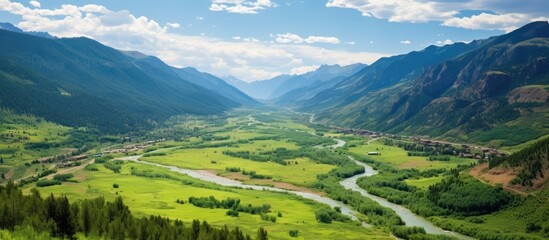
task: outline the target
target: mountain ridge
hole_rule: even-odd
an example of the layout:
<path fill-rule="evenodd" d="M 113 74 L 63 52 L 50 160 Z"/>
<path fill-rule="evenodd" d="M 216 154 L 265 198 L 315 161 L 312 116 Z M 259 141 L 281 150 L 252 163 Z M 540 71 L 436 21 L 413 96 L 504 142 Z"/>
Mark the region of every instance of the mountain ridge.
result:
<path fill-rule="evenodd" d="M 299 106 L 297 110 L 315 113 L 316 120 L 326 123 L 337 123 L 343 126 L 357 127 L 394 133 L 429 135 L 452 139 L 481 142 L 495 146 L 517 144 L 525 140 L 547 132 L 548 126 L 537 126 L 526 119 L 543 119 L 543 113 L 549 109 L 547 99 L 536 102 L 511 103 L 509 94 L 513 91 L 524 92 L 534 92 L 530 88 L 538 88 L 547 91 L 545 87 L 549 82 L 547 75 L 549 52 L 549 24 L 545 22 L 534 22 L 505 35 L 474 41 L 468 44 L 461 43 L 437 48 L 429 47 L 422 51 L 381 59 L 353 76 L 340 82 L 332 88 L 323 91 Z M 407 64 L 417 64 L 418 60 L 410 63 L 413 56 L 422 53 L 439 53 L 431 60 L 436 60 L 411 69 L 422 69 L 422 71 L 389 71 L 393 63 L 403 67 Z M 529 136 L 513 142 L 508 134 L 502 134 L 502 126 L 512 129 L 513 134 L 517 131 Z M 394 72 L 388 77 L 382 77 L 382 72 Z M 501 135 L 486 137 L 497 133 Z"/>
<path fill-rule="evenodd" d="M 25 72 L 40 73 L 32 75 L 39 78 L 48 80 L 48 84 L 58 86 L 68 93 L 77 92 L 92 96 L 97 100 L 108 102 L 110 106 L 126 110 L 119 112 L 121 115 L 128 114 L 140 119 L 138 122 L 153 121 L 161 121 L 173 115 L 184 114 L 220 114 L 229 109 L 244 104 L 237 99 L 233 99 L 228 95 L 210 90 L 188 80 L 183 79 L 169 66 L 156 57 L 151 57 L 135 52 L 122 52 L 104 45 L 96 41 L 83 37 L 54 39 L 0 29 L 0 39 L 3 43 L 0 47 L 0 56 L 10 61 L 12 65 L 25 66 Z M 42 112 L 35 110 L 25 109 L 14 109 L 20 112 L 37 114 Z M 71 127 L 83 123 L 79 121 L 72 123 L 63 122 Z M 91 117 L 86 125 L 95 125 Z M 254 102 L 242 95 L 241 97 L 250 103 Z M 10 81 L 14 86 L 22 83 Z M 236 93 L 240 91 L 226 86 Z M 118 116 L 121 120 L 127 117 Z M 108 129 L 116 131 L 115 127 Z M 17 105 L 23 108 L 25 105 Z"/>

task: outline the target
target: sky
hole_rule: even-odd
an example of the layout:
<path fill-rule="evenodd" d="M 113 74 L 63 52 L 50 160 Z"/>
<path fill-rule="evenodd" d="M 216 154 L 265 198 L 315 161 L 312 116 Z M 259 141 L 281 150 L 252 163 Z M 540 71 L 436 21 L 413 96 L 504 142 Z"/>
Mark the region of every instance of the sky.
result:
<path fill-rule="evenodd" d="M 442 45 L 481 39 L 509 32 L 532 21 L 547 21 L 549 17 L 549 3 L 545 0 L 444 0 L 440 1 L 418 0 L 159 0 L 155 1 L 133 0 L 34 0 L 30 1 L 0 0 L 0 22 L 9 22 L 26 31 L 44 31 L 58 37 L 88 37 L 120 50 L 134 50 L 158 57 L 170 65 L 178 67 L 191 67 L 220 76 L 232 76 L 247 81 L 268 79 L 281 74 L 301 74 L 315 69 L 322 64 L 335 64 L 346 65 L 359 62 L 370 64 L 382 57 L 420 50 L 430 45 Z"/>

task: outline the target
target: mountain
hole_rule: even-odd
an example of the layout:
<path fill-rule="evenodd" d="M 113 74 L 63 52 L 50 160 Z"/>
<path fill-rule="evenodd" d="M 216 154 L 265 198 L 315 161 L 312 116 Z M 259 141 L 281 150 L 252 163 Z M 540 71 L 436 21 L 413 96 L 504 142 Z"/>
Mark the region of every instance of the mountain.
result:
<path fill-rule="evenodd" d="M 210 74 L 202 72 L 190 67 L 184 68 L 176 68 L 166 64 L 156 57 L 147 55 L 134 51 L 121 51 L 126 55 L 134 59 L 133 63 L 140 67 L 141 70 L 146 71 L 150 75 L 159 78 L 159 80 L 166 79 L 176 79 L 176 80 L 168 82 L 169 84 L 180 83 L 185 84 L 189 82 L 214 92 L 226 98 L 237 102 L 243 105 L 252 105 L 257 104 L 257 102 L 234 87 L 228 84 L 224 81 Z M 172 86 L 177 88 L 186 87 L 184 86 Z"/>
<path fill-rule="evenodd" d="M 274 99 L 279 102 L 281 106 L 287 99 L 291 102 L 299 99 L 292 99 L 294 95 L 300 95 L 305 94 L 309 96 L 319 91 L 329 87 L 336 83 L 340 80 L 344 78 L 352 75 L 366 66 L 366 65 L 358 63 L 346 66 L 332 65 L 323 65 L 313 71 L 299 75 L 281 75 L 271 79 L 256 81 L 249 83 L 231 76 L 223 77 L 223 80 L 254 98 L 266 100 Z M 284 98 L 280 97 L 285 94 L 296 89 L 302 89 Z M 320 87 L 316 87 L 316 85 L 320 85 Z M 278 101 L 277 98 L 282 98 Z M 332 83 L 325 83 L 329 81 Z"/>
<path fill-rule="evenodd" d="M 277 89 L 273 95 L 279 94 L 280 92 L 284 92 L 282 95 L 276 98 L 275 104 L 279 106 L 289 107 L 298 105 L 302 102 L 307 100 L 313 97 L 320 92 L 330 88 L 337 84 L 341 81 L 354 74 L 366 67 L 367 65 L 358 63 L 342 67 L 335 65 L 323 65 L 314 71 L 288 80 Z"/>
<path fill-rule="evenodd" d="M 155 121 L 162 121 L 173 115 L 182 114 L 218 114 L 242 104 L 238 99 L 231 99 L 229 95 L 223 96 L 217 91 L 213 91 L 180 77 L 172 68 L 156 58 L 137 53 L 122 52 L 87 38 L 50 39 L 12 31 L 0 30 L 0 57 L 10 63 L 11 69 L 20 68 L 29 79 L 18 77 L 8 83 L 15 88 L 31 82 L 43 82 L 50 87 L 43 90 L 51 94 L 55 87 L 58 93 L 68 98 L 75 104 L 88 96 L 95 100 L 88 102 L 107 112 L 111 109 L 120 109 L 111 113 L 115 114 L 119 124 L 123 124 L 126 118 L 136 119 L 136 122 Z M 15 112 L 36 114 L 52 121 L 60 121 L 49 114 L 44 115 L 43 111 L 52 110 L 58 106 L 43 105 L 43 110 L 23 104 L 11 105 Z M 74 126 L 89 125 L 101 127 L 94 117 L 73 122 L 64 122 L 65 125 Z M 43 93 L 28 96 L 27 100 L 33 102 L 44 102 Z M 7 69 L 5 72 L 4 81 L 19 72 Z M 8 107 L 5 99 L 0 102 L 0 107 Z M 121 130 L 112 127 L 102 130 Z M 22 101 L 20 98 L 12 101 Z M 34 89 L 39 92 L 40 88 Z"/>
<path fill-rule="evenodd" d="M 23 66 L 18 65 L 11 60 L 0 56 L 0 91 L 0 107 L 3 108 L 11 109 L 21 114 L 32 114 L 63 125 L 72 126 L 90 126 L 109 131 L 115 129 L 122 131 L 127 131 L 133 129 L 139 129 L 146 125 L 146 122 L 125 109 L 111 105 L 110 103 L 106 101 L 81 91 L 75 91 L 67 92 L 61 85 L 47 79 L 35 72 Z"/>
<path fill-rule="evenodd" d="M 271 79 L 256 81 L 250 83 L 237 79 L 233 77 L 224 77 L 224 80 L 228 83 L 237 88 L 241 91 L 252 97 L 256 99 L 268 99 L 275 89 L 276 89 L 283 83 L 287 80 L 293 77 L 293 75 L 289 75 L 283 74 L 285 75 L 280 75 Z"/>
<path fill-rule="evenodd" d="M 181 78 L 188 81 L 215 92 L 225 97 L 236 101 L 244 105 L 254 105 L 258 102 L 249 96 L 239 90 L 235 87 L 229 84 L 223 80 L 215 76 L 208 73 L 201 72 L 196 69 L 189 67 L 185 68 L 174 68 L 173 71 L 177 73 Z"/>
<path fill-rule="evenodd" d="M 309 100 L 300 105 L 300 109 L 304 111 L 313 111 L 329 108 L 338 108 L 343 107 L 361 98 L 370 96 L 372 92 L 382 89 L 389 89 L 392 87 L 399 87 L 408 85 L 430 66 L 455 57 L 478 46 L 481 41 L 475 41 L 469 44 L 461 43 L 457 43 L 440 47 L 435 46 L 431 46 L 421 51 L 416 51 L 406 54 L 382 58 L 348 78 L 340 82 L 331 88 L 321 92 Z"/>
<path fill-rule="evenodd" d="M 46 32 L 26 32 L 10 23 L 0 23 L 0 29 L 3 29 L 9 31 L 21 33 L 24 33 L 40 37 L 49 38 L 54 38 L 53 36 Z"/>
<path fill-rule="evenodd" d="M 279 97 L 290 91 L 301 88 L 304 88 L 327 81 L 340 78 L 348 77 L 363 69 L 366 65 L 358 63 L 342 67 L 339 65 L 322 65 L 315 70 L 307 73 L 295 76 L 285 81 L 272 92 L 269 98 L 274 99 Z"/>
<path fill-rule="evenodd" d="M 239 89 L 244 86 L 248 84 L 248 82 L 242 80 L 236 77 L 232 76 L 228 75 L 230 76 L 227 76 L 219 77 L 228 84 L 237 88 L 238 89 Z"/>
<path fill-rule="evenodd" d="M 299 110 L 315 112 L 317 121 L 395 133 L 418 134 L 501 145 L 512 145 L 536 138 L 548 133 L 547 119 L 549 99 L 549 24 L 545 22 L 534 22 L 505 35 L 467 44 L 461 43 L 439 47 L 431 46 L 421 51 L 382 59 L 329 89 L 321 92 L 301 105 Z"/>

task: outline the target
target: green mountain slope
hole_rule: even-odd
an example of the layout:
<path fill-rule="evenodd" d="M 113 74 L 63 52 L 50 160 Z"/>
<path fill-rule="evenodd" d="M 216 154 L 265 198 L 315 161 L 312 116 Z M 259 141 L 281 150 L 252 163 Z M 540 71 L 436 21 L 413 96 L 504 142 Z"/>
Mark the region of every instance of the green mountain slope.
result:
<path fill-rule="evenodd" d="M 85 126 L 94 127 L 108 131 L 126 131 L 132 129 L 138 129 L 147 125 L 144 120 L 139 118 L 132 113 L 122 108 L 116 107 L 104 100 L 80 91 L 74 91 L 68 92 L 60 85 L 51 81 L 36 73 L 18 65 L 12 61 L 0 56 L 0 100 L 0 106 L 3 108 L 11 109 L 21 114 L 30 114 L 43 117 L 47 120 L 70 126 Z"/>
<path fill-rule="evenodd" d="M 535 22 L 508 34 L 482 41 L 442 47 L 435 51 L 430 47 L 420 53 L 424 54 L 418 59 L 411 56 L 399 56 L 399 61 L 392 62 L 403 67 L 393 70 L 389 67 L 383 67 L 390 59 L 383 59 L 330 89 L 322 92 L 301 106 L 301 110 L 316 112 L 316 119 L 329 123 L 337 122 L 344 125 L 398 133 L 430 135 L 500 145 L 513 145 L 542 136 L 547 133 L 548 100 L 549 72 L 549 24 L 545 22 Z M 416 68 L 424 71 L 404 71 L 407 66 L 419 64 Z M 450 58 L 437 63 L 433 54 L 440 60 Z M 424 58 L 432 60 L 420 60 Z"/>
<path fill-rule="evenodd" d="M 407 54 L 394 56 L 380 59 L 374 63 L 348 78 L 340 82 L 333 87 L 319 93 L 314 97 L 300 105 L 300 110 L 307 111 L 318 111 L 324 109 L 344 107 L 362 98 L 378 91 L 387 89 L 392 87 L 409 84 L 419 76 L 422 72 L 433 64 L 437 64 L 460 55 L 477 47 L 481 42 L 475 41 L 469 44 L 459 43 L 440 47 L 431 46 L 421 51 L 413 52 Z"/>
<path fill-rule="evenodd" d="M 161 121 L 172 115 L 181 114 L 217 114 L 243 103 L 238 99 L 232 99 L 232 95 L 224 95 L 222 91 L 213 91 L 183 79 L 168 66 L 157 58 L 149 57 L 144 58 L 138 54 L 127 54 L 103 45 L 88 38 L 50 39 L 38 37 L 22 33 L 0 30 L 0 56 L 11 61 L 11 66 L 18 66 L 24 68 L 26 73 L 33 73 L 53 88 L 60 88 L 72 97 L 71 103 L 75 108 L 86 109 L 87 105 L 78 105 L 81 101 L 99 107 L 104 105 L 116 110 L 105 110 L 105 112 L 115 114 L 115 118 L 121 120 L 112 125 L 131 125 L 132 121 L 122 119 L 135 119 L 135 123 L 148 120 Z M 40 108 L 31 108 L 25 104 L 11 105 L 18 112 L 27 112 L 46 117 L 50 115 L 49 121 L 61 121 L 64 125 L 73 126 L 89 125 L 102 126 L 96 118 L 86 118 L 87 114 L 79 114 L 80 120 L 74 122 L 58 113 L 58 119 L 53 118 L 53 113 L 47 114 L 55 104 L 46 104 Z M 27 100 L 31 102 L 46 102 L 42 95 L 49 91 L 48 88 L 35 87 L 35 91 L 43 93 L 29 95 Z M 84 101 L 84 96 L 93 97 L 97 101 Z M 3 102 L 0 107 L 9 107 Z M 16 99 L 12 101 L 22 101 L 22 99 Z M 11 71 L 7 74 L 16 74 Z"/>

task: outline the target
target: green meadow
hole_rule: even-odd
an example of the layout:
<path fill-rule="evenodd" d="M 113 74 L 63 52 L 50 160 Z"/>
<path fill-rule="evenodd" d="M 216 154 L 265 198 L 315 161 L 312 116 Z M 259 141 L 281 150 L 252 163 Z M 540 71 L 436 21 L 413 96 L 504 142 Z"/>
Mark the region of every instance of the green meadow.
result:
<path fill-rule="evenodd" d="M 4 111 L 0 111 L 0 115 L 3 115 L 0 121 L 0 158 L 2 159 L 0 163 L 0 173 L 4 174 L 5 178 L 18 179 L 41 172 L 46 169 L 51 168 L 50 164 L 43 165 L 31 164 L 33 160 L 39 159 L 70 151 L 61 147 L 62 144 L 67 138 L 70 128 L 66 127 L 33 117 L 29 116 L 12 114 Z"/>
<path fill-rule="evenodd" d="M 259 162 L 225 155 L 221 152 L 228 150 L 258 152 L 273 150 L 277 148 L 296 149 L 298 147 L 289 142 L 269 140 L 263 141 L 255 141 L 250 144 L 241 144 L 236 147 L 226 147 L 195 149 L 172 149 L 161 152 L 167 154 L 163 156 L 158 156 L 142 157 L 141 159 L 145 161 L 186 168 L 200 170 L 214 170 L 222 175 L 230 173 L 227 168 L 238 168 L 248 171 L 254 171 L 259 174 L 272 177 L 273 181 L 287 182 L 297 185 L 308 185 L 316 180 L 316 175 L 329 172 L 335 166 L 316 163 L 306 158 L 294 159 L 290 159 L 286 160 L 292 164 L 284 165 L 272 162 Z"/>
<path fill-rule="evenodd" d="M 253 236 L 257 228 L 264 227 L 268 232 L 271 239 L 296 239 L 289 236 L 288 231 L 299 229 L 299 239 L 363 239 L 365 235 L 370 239 L 392 239 L 388 233 L 375 228 L 365 228 L 354 223 L 331 222 L 331 224 L 319 223 L 315 218 L 315 210 L 319 208 L 321 204 L 290 194 L 222 187 L 190 178 L 185 175 L 169 172 L 162 168 L 136 163 L 124 163 L 120 174 L 116 174 L 98 164 L 94 164 L 99 171 L 80 171 L 75 174 L 76 183 L 66 183 L 62 185 L 39 188 L 43 195 L 51 194 L 64 195 L 73 200 L 104 196 L 107 200 L 111 200 L 118 196 L 122 196 L 125 202 L 133 213 L 139 216 L 154 215 L 159 215 L 189 222 L 195 219 L 205 220 L 216 226 L 238 226 Z M 177 199 L 187 201 L 189 197 L 208 197 L 213 196 L 218 199 L 235 198 L 240 199 L 242 204 L 262 205 L 271 204 L 271 215 L 276 216 L 280 212 L 282 217 L 277 217 L 275 222 L 261 220 L 259 215 L 242 213 L 237 217 L 226 216 L 227 209 L 218 209 L 200 208 L 188 203 L 182 204 L 177 203 Z M 154 178 L 131 175 L 132 168 L 135 172 L 156 173 L 163 174 L 163 178 Z M 119 188 L 112 188 L 116 182 Z"/>
<path fill-rule="evenodd" d="M 385 145 L 379 141 L 375 141 L 368 143 L 364 141 L 353 147 L 349 147 L 349 152 L 361 155 L 367 155 L 368 152 L 376 152 L 381 155 L 375 155 L 367 156 L 377 161 L 387 163 L 399 169 L 407 169 L 414 168 L 420 170 L 443 168 L 449 169 L 453 168 L 460 164 L 469 164 L 475 162 L 475 160 L 454 157 L 450 157 L 450 161 L 428 161 L 426 156 L 408 156 L 407 151 L 401 148 L 394 146 L 389 146 Z"/>
<path fill-rule="evenodd" d="M 426 190 L 428 189 L 428 187 L 441 181 L 444 178 L 441 176 L 435 176 L 437 177 L 433 177 L 414 179 L 406 179 L 405 182 L 409 185 L 417 187 L 421 189 Z"/>

